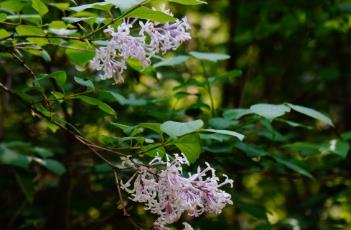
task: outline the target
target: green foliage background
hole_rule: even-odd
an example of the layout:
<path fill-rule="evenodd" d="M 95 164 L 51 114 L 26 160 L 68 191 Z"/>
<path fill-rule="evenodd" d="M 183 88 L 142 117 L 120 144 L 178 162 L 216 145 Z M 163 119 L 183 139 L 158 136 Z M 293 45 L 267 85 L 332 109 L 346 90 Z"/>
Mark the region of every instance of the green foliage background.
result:
<path fill-rule="evenodd" d="M 94 56 L 95 47 L 105 40 L 101 27 L 111 23 L 117 26 L 125 15 L 146 19 L 166 21 L 170 19 L 160 14 L 150 15 L 146 10 L 129 3 L 139 1 L 113 1 L 122 6 L 122 12 L 111 5 L 88 5 L 93 1 L 0 0 L 0 80 L 1 84 L 0 123 L 0 208 L 0 229 L 150 229 L 154 218 L 140 206 L 126 199 L 126 207 L 131 217 L 123 216 L 111 167 L 72 134 L 83 136 L 90 141 L 147 162 L 157 154 L 184 152 L 193 163 L 188 170 L 193 171 L 207 161 L 217 169 L 218 173 L 225 173 L 235 180 L 234 189 L 224 188 L 233 195 L 234 205 L 226 208 L 220 216 L 205 215 L 195 220 L 185 216 L 197 229 L 351 229 L 351 192 L 349 143 L 351 139 L 351 106 L 350 55 L 351 1 L 345 0 L 209 0 L 206 5 L 196 1 L 178 1 L 196 4 L 184 5 L 165 1 L 178 18 L 187 15 L 192 25 L 193 40 L 165 56 L 153 58 L 153 66 L 143 69 L 135 60 L 130 60 L 125 84 L 115 85 L 112 80 L 97 81 L 98 74 L 86 66 Z M 112 152 L 98 149 L 100 154 L 114 164 L 120 163 L 120 156 Z M 120 179 L 126 180 L 133 172 L 120 172 Z M 160 1 L 150 1 L 145 6 L 159 5 Z M 241 133 L 246 137 L 241 142 Z"/>

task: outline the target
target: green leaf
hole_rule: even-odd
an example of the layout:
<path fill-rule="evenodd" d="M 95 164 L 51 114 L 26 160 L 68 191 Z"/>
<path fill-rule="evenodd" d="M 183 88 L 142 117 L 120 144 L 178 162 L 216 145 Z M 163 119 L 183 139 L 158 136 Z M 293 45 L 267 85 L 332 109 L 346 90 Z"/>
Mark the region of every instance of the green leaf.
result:
<path fill-rule="evenodd" d="M 279 163 L 287 167 L 288 168 L 310 178 L 313 178 L 313 176 L 305 169 L 298 165 L 294 162 L 291 160 L 284 158 L 286 157 L 278 156 L 273 156 L 274 159 Z"/>
<path fill-rule="evenodd" d="M 122 12 L 125 12 L 140 4 L 144 2 L 146 0 L 106 0 L 104 1 L 112 4 L 119 8 Z"/>
<path fill-rule="evenodd" d="M 210 77 L 209 79 L 210 83 L 220 82 L 227 81 L 233 78 L 236 78 L 242 75 L 242 71 L 240 70 L 233 70 L 228 72 L 227 72 L 217 77 Z"/>
<path fill-rule="evenodd" d="M 28 168 L 31 161 L 31 157 L 27 156 L 21 154 L 16 151 L 9 148 L 3 144 L 1 144 L 0 147 L 0 164 L 2 164 L 19 167 L 27 169 Z"/>
<path fill-rule="evenodd" d="M 62 11 L 64 11 L 68 9 L 70 5 L 69 3 L 49 3 L 49 5 L 54 7 Z"/>
<path fill-rule="evenodd" d="M 322 145 L 321 150 L 322 150 L 334 153 L 338 155 L 343 158 L 346 158 L 350 149 L 350 146 L 348 142 L 342 140 L 334 139 L 332 140 L 329 141 L 329 142 Z"/>
<path fill-rule="evenodd" d="M 3 39 L 10 36 L 11 34 L 7 31 L 4 29 L 0 29 L 0 39 Z"/>
<path fill-rule="evenodd" d="M 341 134 L 342 139 L 348 141 L 346 140 L 351 140 L 351 131 L 348 131 Z"/>
<path fill-rule="evenodd" d="M 54 156 L 54 154 L 50 149 L 39 147 L 34 147 L 33 151 L 37 153 L 37 154 L 43 158 L 46 158 Z"/>
<path fill-rule="evenodd" d="M 40 28 L 35 26 L 25 25 L 21 25 L 16 27 L 16 32 L 17 32 L 19 36 L 25 36 L 23 37 L 29 36 L 25 39 L 31 42 L 40 46 L 43 46 L 47 44 L 48 42 L 49 41 L 45 38 L 31 37 L 30 36 L 44 36 L 46 35 L 44 31 Z"/>
<path fill-rule="evenodd" d="M 11 12 L 15 12 L 17 13 L 21 11 L 25 5 L 21 0 L 8 0 L 6 1 L 2 1 L 0 4 L 0 9 Z"/>
<path fill-rule="evenodd" d="M 287 104 L 290 108 L 298 112 L 316 119 L 326 123 L 331 126 L 335 126 L 334 125 L 331 119 L 325 115 L 313 109 L 298 105 L 291 104 Z"/>
<path fill-rule="evenodd" d="M 272 120 L 278 117 L 283 115 L 287 112 L 290 112 L 290 108 L 288 106 L 284 105 L 263 104 L 262 104 L 255 104 L 250 107 L 250 110 L 258 115 L 259 115 L 269 120 Z"/>
<path fill-rule="evenodd" d="M 242 142 L 237 142 L 236 144 L 235 142 L 235 147 L 246 153 L 247 156 L 250 157 L 259 157 L 267 155 L 267 152 L 260 148 L 251 144 L 250 145 Z"/>
<path fill-rule="evenodd" d="M 114 109 L 107 104 L 99 100 L 98 99 L 83 95 L 81 95 L 77 97 L 84 102 L 84 103 L 97 106 L 99 109 L 107 113 L 108 114 L 112 115 L 116 115 L 116 113 Z"/>
<path fill-rule="evenodd" d="M 85 42 L 78 41 L 68 42 L 68 47 L 71 47 L 66 49 L 66 53 L 71 62 L 74 64 L 82 66 L 86 64 L 92 59 L 94 58 L 95 54 L 95 50 L 89 43 Z"/>
<path fill-rule="evenodd" d="M 237 109 L 229 109 L 224 111 L 223 116 L 224 118 L 232 120 L 237 120 L 246 115 L 254 113 L 249 109 L 243 109 L 239 108 Z"/>
<path fill-rule="evenodd" d="M 92 81 L 88 79 L 83 79 L 78 77 L 74 77 L 74 81 L 78 84 L 85 87 L 95 90 L 95 87 Z"/>
<path fill-rule="evenodd" d="M 230 56 L 226 54 L 214 53 L 209 53 L 193 51 L 189 54 L 197 59 L 201 60 L 205 60 L 213 62 L 215 62 L 228 59 L 230 58 Z"/>
<path fill-rule="evenodd" d="M 189 59 L 189 56 L 184 55 L 180 55 L 178 56 L 163 60 L 164 61 L 159 62 L 152 66 L 155 68 L 157 68 L 163 66 L 173 66 L 178 65 L 183 63 Z"/>
<path fill-rule="evenodd" d="M 162 132 L 160 127 L 160 123 L 140 123 L 139 126 L 140 127 L 152 130 L 156 132 L 157 133 L 161 134 Z"/>
<path fill-rule="evenodd" d="M 167 14 L 160 11 L 153 10 L 147 7 L 143 6 L 142 6 L 140 7 L 139 7 L 128 14 L 125 16 L 128 17 L 137 18 L 154 21 L 162 23 L 169 22 L 174 22 L 176 19 L 173 17 Z"/>
<path fill-rule="evenodd" d="M 177 139 L 174 143 L 178 148 L 187 158 L 190 163 L 194 163 L 199 157 L 202 150 L 200 142 L 200 138 L 198 134 L 188 134 Z"/>
<path fill-rule="evenodd" d="M 200 131 L 210 132 L 222 134 L 229 135 L 235 137 L 241 141 L 243 140 L 245 136 L 237 132 L 229 130 L 225 130 L 209 129 L 203 129 Z"/>
<path fill-rule="evenodd" d="M 170 0 L 168 1 L 184 5 L 196 5 L 203 4 L 207 4 L 207 2 L 206 1 L 196 0 Z"/>
<path fill-rule="evenodd" d="M 63 87 L 65 83 L 67 78 L 66 73 L 65 71 L 57 71 L 52 73 L 48 76 L 50 77 L 54 79 L 55 79 L 55 80 L 60 87 L 63 88 Z"/>
<path fill-rule="evenodd" d="M 3 13 L 0 13 L 0 22 L 2 22 L 6 20 L 7 14 Z"/>
<path fill-rule="evenodd" d="M 79 12 L 84 11 L 84 10 L 92 8 L 96 9 L 107 10 L 111 8 L 111 3 L 107 2 L 95 2 L 97 3 L 85 4 L 68 8 L 72 10 L 72 11 Z"/>
<path fill-rule="evenodd" d="M 167 121 L 163 123 L 162 123 L 160 127 L 162 131 L 168 135 L 173 138 L 185 135 L 196 131 L 202 127 L 203 125 L 203 121 L 201 120 L 196 120 L 194 121 L 187 122 L 181 123 L 183 122 Z"/>
<path fill-rule="evenodd" d="M 32 7 L 42 16 L 48 13 L 48 9 L 46 5 L 40 0 L 32 0 Z"/>
<path fill-rule="evenodd" d="M 153 144 L 151 144 L 144 146 L 141 147 L 141 151 L 147 155 L 151 157 L 155 157 L 157 156 L 162 157 L 164 156 L 166 152 L 164 147 L 157 143 Z"/>
<path fill-rule="evenodd" d="M 46 168 L 50 171 L 59 176 L 63 175 L 66 171 L 65 167 L 59 162 L 55 160 L 49 159 L 47 159 L 33 158 L 34 161 Z"/>

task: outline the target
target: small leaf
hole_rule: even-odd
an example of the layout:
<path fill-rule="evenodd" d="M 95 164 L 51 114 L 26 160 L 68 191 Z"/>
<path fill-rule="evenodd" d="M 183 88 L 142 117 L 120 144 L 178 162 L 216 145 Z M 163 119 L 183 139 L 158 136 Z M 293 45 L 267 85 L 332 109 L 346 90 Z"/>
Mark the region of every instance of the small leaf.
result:
<path fill-rule="evenodd" d="M 157 143 L 155 144 L 151 144 L 144 146 L 141 147 L 141 151 L 147 155 L 151 157 L 155 157 L 157 156 L 162 157 L 164 156 L 166 152 L 164 147 Z"/>
<path fill-rule="evenodd" d="M 112 4 L 119 8 L 122 12 L 125 12 L 140 4 L 144 2 L 146 0 L 106 0 L 104 1 Z"/>
<path fill-rule="evenodd" d="M 81 66 L 87 64 L 90 60 L 94 58 L 95 54 L 95 49 L 93 49 L 89 43 L 77 41 L 70 41 L 67 46 L 69 47 L 71 47 L 66 49 L 66 53 L 72 63 Z"/>
<path fill-rule="evenodd" d="M 207 4 L 207 2 L 206 1 L 196 0 L 170 0 L 168 1 L 184 5 L 196 5 L 203 4 Z"/>
<path fill-rule="evenodd" d="M 198 134 L 188 134 L 177 139 L 174 143 L 187 158 L 188 159 L 190 163 L 194 163 L 199 157 L 202 150 L 200 142 L 200 139 Z"/>
<path fill-rule="evenodd" d="M 189 53 L 191 55 L 197 59 L 201 60 L 205 60 L 213 62 L 215 62 L 228 59 L 230 58 L 230 56 L 226 54 L 214 53 L 209 53 L 193 51 Z"/>
<path fill-rule="evenodd" d="M 87 79 L 83 79 L 78 77 L 74 77 L 74 81 L 78 84 L 85 87 L 95 90 L 95 87 L 92 81 Z"/>
<path fill-rule="evenodd" d="M 15 174 L 16 180 L 18 184 L 26 198 L 26 200 L 30 203 L 32 203 L 34 198 L 34 194 L 35 192 L 34 187 L 33 178 L 32 178 L 26 174 L 22 173 L 21 174 L 16 172 Z"/>
<path fill-rule="evenodd" d="M 106 2 L 95 2 L 97 3 L 85 4 L 77 6 L 68 8 L 72 10 L 72 11 L 79 12 L 84 11 L 84 10 L 92 8 L 97 9 L 107 10 L 110 9 L 111 5 L 110 4 L 112 3 Z"/>
<path fill-rule="evenodd" d="M 187 122 L 181 123 L 183 122 L 167 121 L 163 123 L 162 123 L 160 127 L 162 131 L 168 135 L 173 138 L 185 135 L 196 131 L 202 127 L 203 125 L 203 121 L 201 120 L 196 120 L 194 121 Z"/>
<path fill-rule="evenodd" d="M 64 11 L 68 9 L 70 5 L 68 4 L 70 3 L 49 3 L 49 5 L 54 7 L 62 11 Z"/>
<path fill-rule="evenodd" d="M 298 165 L 292 161 L 282 157 L 278 156 L 273 156 L 274 159 L 279 163 L 301 174 L 310 178 L 313 178 L 313 176 L 305 169 Z"/>
<path fill-rule="evenodd" d="M 250 157 L 259 157 L 267 155 L 267 152 L 260 148 L 251 144 L 246 144 L 241 142 L 237 142 L 236 144 L 235 142 L 235 147 L 246 153 L 247 156 Z"/>
<path fill-rule="evenodd" d="M 19 36 L 24 36 L 24 37 L 28 36 L 26 39 L 27 40 L 31 42 L 40 46 L 43 46 L 47 44 L 48 42 L 49 41 L 45 38 L 31 37 L 30 36 L 45 36 L 45 33 L 41 28 L 33 26 L 27 25 L 21 25 L 16 27 L 16 32 L 17 32 Z"/>
<path fill-rule="evenodd" d="M 47 159 L 33 158 L 34 161 L 46 168 L 50 171 L 59 176 L 63 175 L 66 171 L 65 167 L 59 162 L 55 160 L 49 159 Z"/>
<path fill-rule="evenodd" d="M 210 132 L 222 134 L 229 135 L 235 137 L 241 141 L 243 140 L 245 136 L 237 132 L 229 130 L 225 130 L 209 129 L 203 129 L 200 131 Z"/>
<path fill-rule="evenodd" d="M 27 169 L 28 168 L 31 161 L 31 157 L 27 156 L 21 154 L 16 151 L 9 148 L 3 144 L 1 144 L 0 147 L 0 164 L 2 164 L 19 167 Z"/>
<path fill-rule="evenodd" d="M 331 119 L 325 115 L 313 109 L 298 105 L 291 104 L 287 104 L 290 108 L 298 112 L 316 119 L 326 123 L 330 125 L 330 126 L 334 126 L 334 125 Z"/>
<path fill-rule="evenodd" d="M 350 149 L 350 146 L 348 142 L 342 140 L 334 139 L 332 140 L 331 140 L 327 143 L 322 145 L 321 150 L 322 150 L 334 153 L 338 155 L 343 158 L 346 158 Z"/>
<path fill-rule="evenodd" d="M 4 29 L 0 29 L 0 39 L 3 39 L 10 36 L 11 34 L 7 31 Z"/>
<path fill-rule="evenodd" d="M 83 95 L 81 95 L 77 97 L 87 104 L 94 105 L 98 107 L 100 109 L 108 114 L 113 115 L 117 114 L 116 113 L 112 107 L 111 107 L 107 104 L 99 100 L 98 99 Z"/>
<path fill-rule="evenodd" d="M 169 22 L 174 22 L 176 19 L 173 17 L 167 14 L 160 11 L 153 10 L 147 7 L 143 6 L 142 5 L 125 16 L 127 17 L 138 18 L 142 19 L 149 20 L 162 23 Z"/>
<path fill-rule="evenodd" d="M 140 123 L 139 126 L 140 127 L 152 130 L 156 132 L 157 133 L 161 134 L 162 132 L 160 127 L 160 123 Z"/>
<path fill-rule="evenodd" d="M 42 16 L 48 13 L 48 9 L 46 5 L 40 0 L 32 0 L 32 7 Z"/>
<path fill-rule="evenodd" d="M 290 112 L 290 108 L 288 106 L 284 105 L 263 104 L 255 104 L 250 107 L 250 110 L 258 115 L 259 115 L 268 119 L 268 120 L 272 120 L 278 117 L 283 115 L 287 112 Z"/>
<path fill-rule="evenodd" d="M 0 22 L 2 22 L 6 20 L 7 14 L 3 13 L 0 13 Z"/>
<path fill-rule="evenodd" d="M 152 66 L 155 68 L 157 68 L 163 66 L 173 66 L 178 65 L 183 63 L 189 59 L 189 56 L 183 55 L 179 55 L 181 56 L 178 56 L 163 60 L 164 61 L 159 62 Z"/>
<path fill-rule="evenodd" d="M 48 76 L 50 77 L 54 79 L 55 79 L 55 80 L 60 87 L 63 88 L 64 85 L 66 81 L 67 75 L 66 77 L 66 72 L 64 71 L 57 71 L 52 73 Z"/>

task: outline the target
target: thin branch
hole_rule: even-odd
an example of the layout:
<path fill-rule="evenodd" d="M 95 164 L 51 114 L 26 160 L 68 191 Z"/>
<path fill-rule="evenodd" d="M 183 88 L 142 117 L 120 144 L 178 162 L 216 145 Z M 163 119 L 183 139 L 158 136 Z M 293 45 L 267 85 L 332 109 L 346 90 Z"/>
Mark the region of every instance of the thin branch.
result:
<path fill-rule="evenodd" d="M 118 174 L 116 169 L 114 169 L 114 176 L 117 189 L 119 200 L 121 204 L 123 212 L 123 215 L 126 216 L 130 216 L 127 212 L 125 208 L 125 204 L 122 194 L 119 181 Z"/>

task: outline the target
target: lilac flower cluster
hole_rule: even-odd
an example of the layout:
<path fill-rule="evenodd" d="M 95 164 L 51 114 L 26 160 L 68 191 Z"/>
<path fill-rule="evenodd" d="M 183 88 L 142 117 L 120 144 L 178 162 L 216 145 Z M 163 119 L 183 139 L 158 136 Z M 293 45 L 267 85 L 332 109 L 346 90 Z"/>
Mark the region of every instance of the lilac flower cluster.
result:
<path fill-rule="evenodd" d="M 234 181 L 225 176 L 225 181 L 219 184 L 219 179 L 215 174 L 215 170 L 206 162 L 207 167 L 202 170 L 198 168 L 197 173 L 184 177 L 182 171 L 183 164 L 189 164 L 184 156 L 175 155 L 175 159 L 171 161 L 168 158 L 166 162 L 157 157 L 146 166 L 138 167 L 138 171 L 125 183 L 122 182 L 122 189 L 131 194 L 131 199 L 137 202 L 144 203 L 146 209 L 153 213 L 159 215 L 158 219 L 154 223 L 154 227 L 159 230 L 167 230 L 166 225 L 171 224 L 179 220 L 182 214 L 186 213 L 191 216 L 197 217 L 204 213 L 212 213 L 219 214 L 227 204 L 232 204 L 231 195 L 220 189 L 223 185 L 228 184 L 232 187 Z M 190 230 L 193 228 L 187 223 L 183 223 L 185 227 L 184 230 Z M 160 166 L 165 169 L 158 171 L 155 169 Z"/>
<path fill-rule="evenodd" d="M 184 42 L 191 39 L 190 32 L 189 34 L 190 26 L 185 16 L 182 20 L 177 19 L 174 23 L 168 23 L 162 24 L 149 21 L 139 21 L 140 29 L 138 35 L 132 35 L 131 30 L 137 21 L 137 20 L 126 19 L 118 27 L 116 32 L 112 27 L 108 27 L 104 32 L 110 35 L 111 39 L 108 43 L 106 47 L 101 47 L 96 50 L 96 54 L 94 58 L 91 62 L 91 67 L 97 70 L 100 70 L 104 73 L 99 77 L 103 80 L 108 79 L 113 77 L 117 83 L 123 82 L 123 78 L 122 74 L 126 68 L 126 62 L 130 57 L 138 60 L 142 63 L 143 67 L 150 65 L 151 61 L 151 57 L 160 52 L 164 53 L 169 50 L 175 50 Z M 168 9 L 162 9 L 165 14 L 173 15 Z"/>

